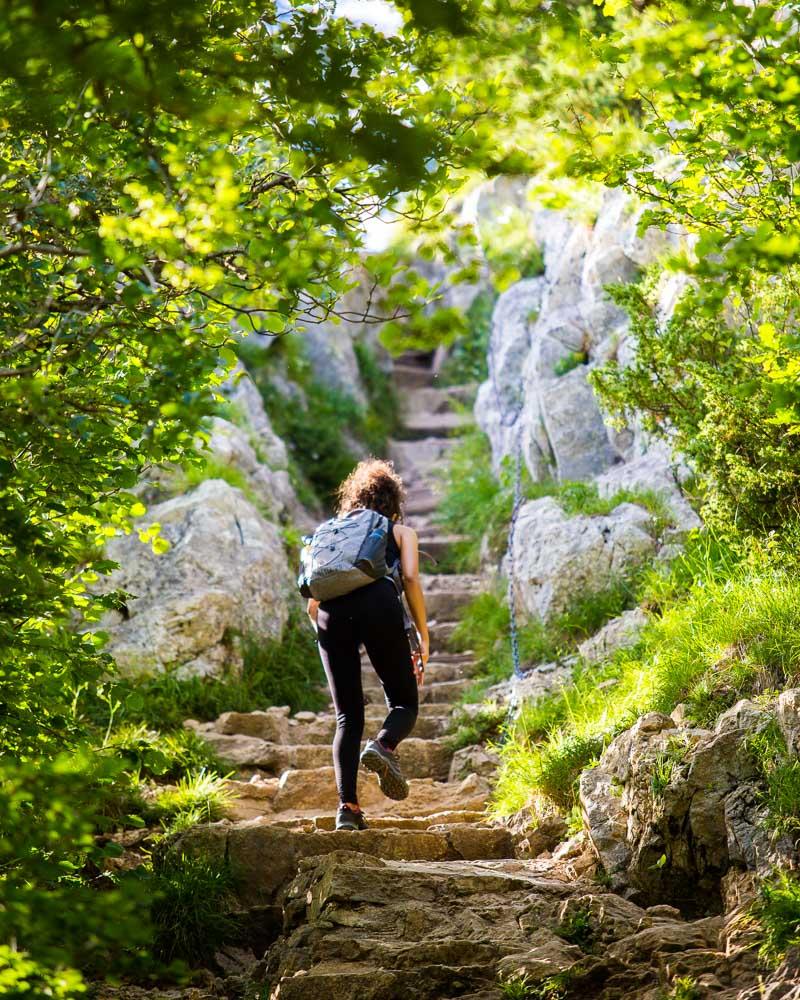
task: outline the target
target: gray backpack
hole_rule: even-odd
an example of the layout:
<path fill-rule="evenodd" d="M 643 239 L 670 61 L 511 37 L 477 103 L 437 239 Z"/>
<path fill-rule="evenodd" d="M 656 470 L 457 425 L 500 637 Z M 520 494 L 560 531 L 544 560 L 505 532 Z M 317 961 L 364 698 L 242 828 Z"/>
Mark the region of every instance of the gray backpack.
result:
<path fill-rule="evenodd" d="M 342 517 L 334 517 L 320 525 L 312 536 L 303 537 L 304 546 L 301 552 L 301 567 L 298 579 L 298 586 L 302 596 L 322 601 L 342 596 L 385 576 L 394 577 L 393 568 L 386 565 L 386 551 L 388 532 L 391 528 L 389 520 L 378 512 L 366 509 L 357 509 Z"/>

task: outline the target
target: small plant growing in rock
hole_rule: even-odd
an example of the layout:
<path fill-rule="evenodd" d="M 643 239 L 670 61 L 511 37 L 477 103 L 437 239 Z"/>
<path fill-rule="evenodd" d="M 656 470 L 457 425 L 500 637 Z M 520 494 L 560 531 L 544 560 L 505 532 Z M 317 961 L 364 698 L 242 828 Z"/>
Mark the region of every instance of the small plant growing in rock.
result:
<path fill-rule="evenodd" d="M 673 981 L 673 985 L 669 995 L 669 1000 L 700 1000 L 701 995 L 695 980 L 691 977 L 678 977 Z"/>
<path fill-rule="evenodd" d="M 553 367 L 553 371 L 555 375 L 560 377 L 577 368 L 588 363 L 588 355 L 586 351 L 575 351 L 568 354 L 556 362 Z"/>
<path fill-rule="evenodd" d="M 777 723 L 773 721 L 760 731 L 752 734 L 746 741 L 746 748 L 759 770 L 766 785 L 761 797 L 768 810 L 766 825 L 779 833 L 790 833 L 800 830 L 800 762 L 787 751 L 786 742 Z"/>
<path fill-rule="evenodd" d="M 684 740 L 673 738 L 668 741 L 664 749 L 658 752 L 654 760 L 651 787 L 654 799 L 661 798 L 670 783 L 677 767 L 684 761 L 690 748 L 689 744 Z"/>
<path fill-rule="evenodd" d="M 177 828 L 183 829 L 199 822 L 211 822 L 223 817 L 234 796 L 226 785 L 225 779 L 215 774 L 200 770 L 179 780 L 174 788 L 166 788 L 157 795 L 150 811 L 173 831 L 177 829 L 171 824 L 177 824 Z"/>
<path fill-rule="evenodd" d="M 575 945 L 587 952 L 593 949 L 595 942 L 595 931 L 592 925 L 590 911 L 585 908 L 580 908 L 566 914 L 561 922 L 554 930 L 557 935 L 570 943 Z"/>
<path fill-rule="evenodd" d="M 758 954 L 768 966 L 776 966 L 783 958 L 789 948 L 800 945 L 800 881 L 795 875 L 785 871 L 778 871 L 762 883 L 759 896 L 751 907 L 750 915 L 760 926 L 762 933 L 762 940 Z"/>

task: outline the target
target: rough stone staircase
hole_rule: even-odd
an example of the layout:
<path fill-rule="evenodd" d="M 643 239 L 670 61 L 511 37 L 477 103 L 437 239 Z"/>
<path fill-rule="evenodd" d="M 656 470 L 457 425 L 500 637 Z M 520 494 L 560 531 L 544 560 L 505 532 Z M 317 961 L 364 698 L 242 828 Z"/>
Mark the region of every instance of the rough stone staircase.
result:
<path fill-rule="evenodd" d="M 263 712 L 227 713 L 208 725 L 189 722 L 238 773 L 231 785 L 237 796 L 229 822 L 209 825 L 187 834 L 182 847 L 224 856 L 243 874 L 242 905 L 261 918 L 276 938 L 264 962 L 274 997 L 330 997 L 461 996 L 494 982 L 493 961 L 509 950 L 487 943 L 494 936 L 486 913 L 503 901 L 484 896 L 483 889 L 511 886 L 505 865 L 514 865 L 515 838 L 508 829 L 487 819 L 485 809 L 490 793 L 489 779 L 471 769 L 469 754 L 453 752 L 444 738 L 453 707 L 470 684 L 474 666 L 472 654 L 451 652 L 446 646 L 461 607 L 481 591 L 482 579 L 473 575 L 425 574 L 423 582 L 430 625 L 432 651 L 420 697 L 420 711 L 415 733 L 400 746 L 400 757 L 410 785 L 410 797 L 399 803 L 382 797 L 374 774 L 361 773 L 358 793 L 369 824 L 369 830 L 355 833 L 333 830 L 337 800 L 330 752 L 336 721 L 331 707 L 318 713 L 272 708 Z M 407 485 L 406 519 L 419 533 L 421 550 L 438 560 L 453 542 L 436 524 L 438 473 L 469 418 L 455 405 L 464 399 L 464 390 L 435 388 L 431 371 L 413 362 L 397 365 L 394 377 L 404 402 L 404 426 L 388 452 Z M 323 900 L 297 887 L 310 879 L 315 887 L 318 877 L 354 887 L 349 902 L 364 919 L 340 916 L 351 932 L 336 934 L 329 888 Z M 363 674 L 367 737 L 378 731 L 386 710 L 381 685 L 365 654 Z M 393 896 L 393 915 L 402 914 L 402 928 L 386 929 L 387 940 L 368 926 L 376 919 L 367 885 L 354 886 L 366 878 L 381 898 Z M 456 937 L 444 915 L 454 908 L 466 921 Z M 425 912 L 438 896 L 446 903 L 445 910 Z M 478 910 L 470 909 L 479 885 L 483 901 Z M 419 941 L 433 925 L 438 928 L 424 947 Z M 308 935 L 319 939 L 319 947 L 307 948 Z M 480 924 L 483 944 L 473 937 Z M 343 915 L 344 899 L 333 908 Z"/>

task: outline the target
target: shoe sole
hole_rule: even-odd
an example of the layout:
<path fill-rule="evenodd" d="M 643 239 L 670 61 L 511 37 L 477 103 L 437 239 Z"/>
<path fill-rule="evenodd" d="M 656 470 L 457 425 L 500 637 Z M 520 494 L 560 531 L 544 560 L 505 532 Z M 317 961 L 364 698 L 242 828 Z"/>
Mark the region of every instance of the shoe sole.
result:
<path fill-rule="evenodd" d="M 354 824 L 346 824 L 342 825 L 337 825 L 335 828 L 336 832 L 341 830 L 358 832 L 362 830 L 367 829 L 367 827 L 360 827 Z"/>
<path fill-rule="evenodd" d="M 376 751 L 370 749 L 363 751 L 360 759 L 362 765 L 365 769 L 378 775 L 380 789 L 385 796 L 398 802 L 408 797 L 409 791 L 407 782 L 393 773 L 387 761 Z"/>

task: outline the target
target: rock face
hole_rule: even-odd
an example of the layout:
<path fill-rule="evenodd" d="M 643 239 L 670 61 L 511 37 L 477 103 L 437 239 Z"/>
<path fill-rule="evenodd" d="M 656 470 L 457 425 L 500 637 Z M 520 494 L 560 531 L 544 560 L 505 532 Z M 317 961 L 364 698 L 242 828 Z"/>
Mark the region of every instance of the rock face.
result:
<path fill-rule="evenodd" d="M 633 281 L 641 267 L 650 263 L 676 240 L 652 229 L 639 236 L 636 231 L 643 209 L 620 190 L 607 190 L 594 227 L 573 221 L 561 212 L 534 209 L 526 202 L 524 191 L 508 188 L 483 199 L 495 207 L 504 195 L 515 210 L 526 210 L 544 256 L 545 270 L 543 277 L 519 282 L 499 297 L 493 318 L 489 380 L 481 386 L 475 408 L 476 418 L 491 440 L 494 467 L 519 444 L 532 479 L 588 479 L 640 454 L 646 446 L 634 428 L 624 434 L 607 427 L 586 377 L 596 365 L 624 355 L 629 323 L 625 312 L 608 297 L 605 285 Z M 674 297 L 666 296 L 667 311 L 674 305 Z M 665 484 L 672 494 L 675 483 Z"/>
<path fill-rule="evenodd" d="M 221 480 L 208 480 L 189 493 L 151 507 L 143 526 L 159 522 L 162 536 L 170 543 L 170 550 L 158 556 L 134 534 L 110 539 L 106 554 L 121 565 L 107 580 L 108 589 L 122 589 L 132 594 L 124 613 L 108 614 L 101 626 L 111 634 L 110 649 L 123 672 L 157 671 L 166 667 L 179 667 L 182 675 L 207 675 L 238 663 L 235 633 L 265 638 L 279 638 L 287 618 L 289 571 L 278 528 L 268 522 L 238 490 Z"/>
<path fill-rule="evenodd" d="M 671 901 L 688 912 L 718 905 L 721 879 L 732 865 L 764 874 L 777 865 L 786 865 L 794 854 L 791 842 L 770 835 L 764 824 L 763 787 L 754 758 L 746 749 L 746 739 L 769 724 L 774 715 L 751 702 L 742 701 L 720 716 L 713 730 L 678 727 L 671 717 L 655 713 L 643 716 L 609 745 L 597 766 L 584 772 L 580 781 L 580 800 L 591 843 L 606 871 L 634 889 L 644 901 Z"/>
<path fill-rule="evenodd" d="M 522 608 L 531 616 L 546 619 L 565 611 L 576 594 L 600 591 L 655 552 L 656 544 L 650 532 L 651 515 L 642 508 L 630 503 L 621 504 L 607 516 L 567 516 L 554 498 L 545 497 L 526 503 L 521 509 L 517 523 L 515 542 L 515 583 Z"/>

